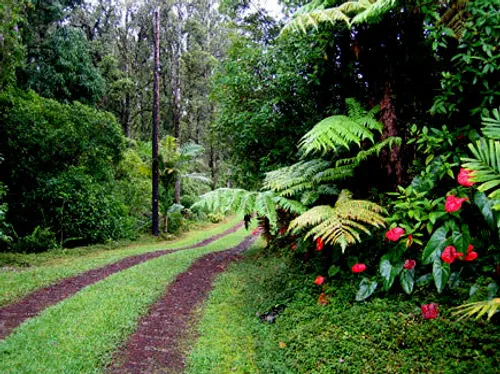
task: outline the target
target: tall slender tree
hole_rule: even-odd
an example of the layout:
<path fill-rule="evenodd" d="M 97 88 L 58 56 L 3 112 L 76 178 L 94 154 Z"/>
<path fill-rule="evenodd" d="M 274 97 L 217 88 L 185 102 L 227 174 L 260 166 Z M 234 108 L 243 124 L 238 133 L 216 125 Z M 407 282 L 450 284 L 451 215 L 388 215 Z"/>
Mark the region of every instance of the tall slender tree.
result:
<path fill-rule="evenodd" d="M 159 121 L 159 79 L 160 65 L 159 61 L 160 29 L 159 20 L 160 12 L 159 8 L 156 8 L 154 14 L 154 65 L 153 110 L 152 150 L 152 230 L 154 236 L 159 236 L 159 220 L 158 216 L 159 204 L 159 166 L 158 155 Z"/>

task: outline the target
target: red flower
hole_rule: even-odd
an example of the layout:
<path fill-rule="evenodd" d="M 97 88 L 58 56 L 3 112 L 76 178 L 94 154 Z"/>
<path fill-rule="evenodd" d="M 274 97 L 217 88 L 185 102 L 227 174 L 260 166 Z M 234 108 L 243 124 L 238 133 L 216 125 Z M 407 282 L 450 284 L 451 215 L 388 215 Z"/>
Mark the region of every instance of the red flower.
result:
<path fill-rule="evenodd" d="M 411 270 L 416 266 L 416 262 L 415 260 L 407 259 L 404 264 L 404 269 Z"/>
<path fill-rule="evenodd" d="M 393 241 L 398 241 L 400 237 L 404 234 L 405 230 L 403 228 L 399 227 L 395 227 L 395 228 L 390 229 L 385 235 L 388 240 Z"/>
<path fill-rule="evenodd" d="M 472 244 L 469 244 L 467 250 L 467 252 L 468 254 L 473 251 L 474 247 Z"/>
<path fill-rule="evenodd" d="M 252 231 L 252 235 L 254 235 L 254 236 L 259 234 L 260 232 L 260 228 L 257 228 Z"/>
<path fill-rule="evenodd" d="M 325 280 L 323 276 L 319 276 L 315 279 L 314 283 L 317 285 L 320 285 L 324 283 L 324 279 Z"/>
<path fill-rule="evenodd" d="M 461 207 L 463 203 L 463 202 L 468 200 L 468 198 L 458 198 L 453 195 L 451 195 L 446 197 L 445 210 L 450 213 L 453 212 L 458 211 Z"/>
<path fill-rule="evenodd" d="M 438 305 L 434 303 L 430 303 L 432 304 L 426 304 L 421 306 L 422 314 L 424 319 L 433 319 L 437 318 L 438 314 Z"/>
<path fill-rule="evenodd" d="M 324 243 L 321 237 L 318 237 L 316 240 L 316 249 L 317 251 L 321 251 L 323 249 L 324 245 Z"/>
<path fill-rule="evenodd" d="M 478 253 L 474 251 L 472 251 L 468 253 L 464 259 L 466 261 L 472 261 L 476 259 L 477 259 L 478 255 Z"/>
<path fill-rule="evenodd" d="M 366 265 L 361 263 L 356 263 L 358 264 L 353 265 L 351 269 L 352 269 L 352 272 L 356 273 L 360 273 L 366 270 L 367 266 Z"/>
<path fill-rule="evenodd" d="M 287 228 L 286 227 L 282 227 L 281 229 L 280 227 L 279 234 L 279 235 L 283 235 L 287 232 Z"/>
<path fill-rule="evenodd" d="M 449 264 L 450 264 L 454 262 L 456 258 L 463 256 L 463 253 L 457 253 L 456 248 L 453 246 L 447 246 L 443 251 L 441 255 L 442 262 L 443 261 Z"/>
<path fill-rule="evenodd" d="M 461 168 L 457 178 L 458 183 L 463 186 L 467 187 L 471 187 L 472 186 L 476 183 L 470 180 L 471 175 L 471 171 Z"/>
<path fill-rule="evenodd" d="M 297 247 L 297 245 L 298 244 L 294 243 L 291 248 L 293 252 L 294 251 L 295 251 Z"/>

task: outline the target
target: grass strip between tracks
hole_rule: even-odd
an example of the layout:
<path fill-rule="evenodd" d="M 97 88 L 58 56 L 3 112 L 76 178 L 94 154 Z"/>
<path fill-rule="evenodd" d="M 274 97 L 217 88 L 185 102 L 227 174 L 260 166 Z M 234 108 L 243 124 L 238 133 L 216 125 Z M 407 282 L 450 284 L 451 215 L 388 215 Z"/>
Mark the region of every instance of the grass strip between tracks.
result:
<path fill-rule="evenodd" d="M 202 248 L 182 251 L 160 257 L 115 274 L 100 282 L 86 288 L 74 296 L 46 310 L 39 316 L 28 321 L 15 330 L 13 334 L 0 344 L 0 373 L 96 373 L 101 372 L 110 359 L 113 352 L 135 328 L 138 318 L 146 312 L 151 304 L 162 295 L 166 288 L 178 274 L 186 270 L 195 260 L 208 253 L 225 250 L 237 245 L 250 233 L 242 229 Z"/>
<path fill-rule="evenodd" d="M 80 273 L 116 262 L 127 257 L 157 250 L 177 248 L 193 244 L 209 237 L 220 233 L 237 224 L 242 218 L 238 216 L 230 218 L 229 220 L 221 224 L 195 230 L 189 233 L 187 237 L 174 241 L 166 241 L 157 243 L 141 245 L 134 245 L 120 249 L 98 251 L 89 253 L 81 257 L 59 257 L 40 266 L 30 268 L 5 271 L 0 271 L 0 306 L 2 306 L 15 301 L 39 288 L 47 286 L 59 280 L 73 276 Z"/>

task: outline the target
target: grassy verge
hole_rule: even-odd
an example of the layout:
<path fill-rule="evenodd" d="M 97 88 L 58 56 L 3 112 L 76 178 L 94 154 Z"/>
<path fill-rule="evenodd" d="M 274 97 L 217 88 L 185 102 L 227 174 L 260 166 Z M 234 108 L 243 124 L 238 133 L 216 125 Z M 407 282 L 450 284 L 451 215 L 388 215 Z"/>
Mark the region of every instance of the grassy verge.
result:
<path fill-rule="evenodd" d="M 235 225 L 242 217 L 233 217 L 221 224 L 211 225 L 193 231 L 187 236 L 175 241 L 166 241 L 142 244 L 135 244 L 124 248 L 91 250 L 86 252 L 80 249 L 75 252 L 71 249 L 65 253 L 60 252 L 35 255 L 23 255 L 30 258 L 33 262 L 38 261 L 39 265 L 27 268 L 19 268 L 0 271 L 0 306 L 14 301 L 24 296 L 35 289 L 49 285 L 61 279 L 68 277 L 121 260 L 126 257 L 152 251 L 179 247 L 193 244 L 221 232 Z M 37 260 L 35 256 L 42 256 Z"/>
<path fill-rule="evenodd" d="M 420 305 L 405 296 L 389 296 L 360 303 L 353 302 L 357 287 L 351 286 L 353 279 L 337 280 L 327 305 L 318 305 L 317 301 L 321 288 L 313 284 L 314 276 L 302 274 L 301 270 L 288 268 L 282 259 L 262 258 L 250 253 L 247 260 L 232 265 L 229 271 L 220 276 L 206 306 L 205 314 L 199 326 L 200 337 L 188 359 L 188 373 L 344 373 L 497 373 L 500 362 L 500 327 L 492 323 L 472 321 L 456 321 L 445 306 L 441 306 L 439 319 L 423 320 L 420 315 Z M 256 316 L 280 304 L 286 304 L 286 309 L 278 315 L 274 323 L 263 322 Z"/>
<path fill-rule="evenodd" d="M 0 344 L 0 373 L 92 373 L 101 372 L 110 359 L 112 353 L 135 328 L 137 320 L 164 291 L 165 287 L 180 273 L 184 271 L 198 258 L 210 252 L 219 251 L 235 246 L 249 233 L 243 229 L 203 248 L 183 251 L 157 258 L 115 274 L 100 282 L 86 288 L 74 296 L 48 309 L 39 316 L 24 323 L 13 334 Z"/>

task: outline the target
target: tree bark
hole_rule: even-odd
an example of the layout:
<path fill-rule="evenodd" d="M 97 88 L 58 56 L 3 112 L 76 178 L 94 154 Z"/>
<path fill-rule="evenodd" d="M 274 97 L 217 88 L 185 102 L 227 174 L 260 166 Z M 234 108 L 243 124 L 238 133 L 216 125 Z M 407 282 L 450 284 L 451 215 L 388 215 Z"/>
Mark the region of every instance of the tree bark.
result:
<path fill-rule="evenodd" d="M 393 102 L 390 82 L 385 82 L 384 95 L 380 104 L 381 113 L 380 120 L 383 125 L 382 139 L 385 139 L 391 136 L 398 136 L 397 125 L 397 117 L 395 107 Z M 390 152 L 384 149 L 382 153 L 382 158 L 385 164 L 385 168 L 388 176 L 395 176 L 397 184 L 403 184 L 403 171 L 400 153 L 400 146 L 393 146 Z"/>
<path fill-rule="evenodd" d="M 157 8 L 154 14 L 154 72 L 153 95 L 153 111 L 152 146 L 152 233 L 155 237 L 159 235 L 159 167 L 158 152 L 159 130 L 159 74 L 160 70 L 159 53 L 160 38 L 159 17 L 160 10 Z"/>

